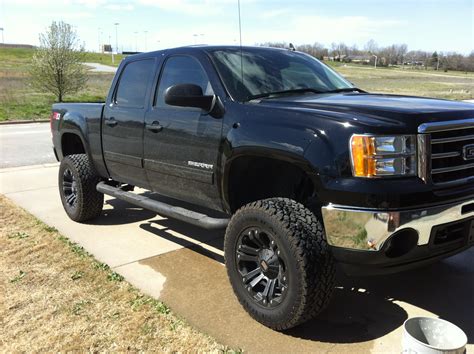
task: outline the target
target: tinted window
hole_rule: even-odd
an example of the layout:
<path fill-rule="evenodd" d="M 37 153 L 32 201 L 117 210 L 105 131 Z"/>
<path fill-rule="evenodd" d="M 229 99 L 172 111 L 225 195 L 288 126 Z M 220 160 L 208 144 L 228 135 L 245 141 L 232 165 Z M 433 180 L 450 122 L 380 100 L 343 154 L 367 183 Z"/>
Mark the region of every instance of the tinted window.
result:
<path fill-rule="evenodd" d="M 157 106 L 168 106 L 164 103 L 164 99 L 163 95 L 165 90 L 171 86 L 177 84 L 194 84 L 201 87 L 205 95 L 212 95 L 213 91 L 206 73 L 200 64 L 195 58 L 187 56 L 175 56 L 169 58 L 166 62 L 160 80 L 157 92 L 157 96 L 155 101 Z"/>
<path fill-rule="evenodd" d="M 153 75 L 154 59 L 149 59 L 147 60 L 142 60 L 130 63 L 126 65 L 122 73 L 118 87 L 115 101 L 117 105 L 127 107 L 140 108 L 144 107 L 146 93 L 149 82 Z"/>
<path fill-rule="evenodd" d="M 248 100 L 250 96 L 273 92 L 308 88 L 323 92 L 332 90 L 352 87 L 352 84 L 334 71 L 311 56 L 296 52 L 264 48 L 257 48 L 245 49 L 233 49 L 215 50 L 211 53 L 219 73 L 227 88 L 235 99 L 242 101 Z"/>

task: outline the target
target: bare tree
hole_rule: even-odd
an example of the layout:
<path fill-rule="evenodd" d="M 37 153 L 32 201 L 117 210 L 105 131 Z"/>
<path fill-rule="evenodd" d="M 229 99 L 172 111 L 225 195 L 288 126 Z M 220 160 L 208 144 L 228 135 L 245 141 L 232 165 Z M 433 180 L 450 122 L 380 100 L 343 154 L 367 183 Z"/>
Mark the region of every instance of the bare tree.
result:
<path fill-rule="evenodd" d="M 80 47 L 77 34 L 68 23 L 60 22 L 53 22 L 45 32 L 39 35 L 40 46 L 35 53 L 30 71 L 32 78 L 33 85 L 40 89 L 54 94 L 59 102 L 62 102 L 65 95 L 75 93 L 85 86 L 87 79 L 86 69 L 82 64 L 84 57 L 84 49 Z"/>

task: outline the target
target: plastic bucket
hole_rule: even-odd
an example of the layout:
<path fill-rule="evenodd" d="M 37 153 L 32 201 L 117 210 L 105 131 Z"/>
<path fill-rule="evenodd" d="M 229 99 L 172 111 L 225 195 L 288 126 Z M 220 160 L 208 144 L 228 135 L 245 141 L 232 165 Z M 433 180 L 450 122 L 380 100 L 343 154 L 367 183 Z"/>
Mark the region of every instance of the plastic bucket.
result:
<path fill-rule="evenodd" d="M 447 321 L 435 318 L 419 317 L 414 317 L 405 321 L 403 327 L 404 331 L 403 336 L 403 352 L 406 353 L 453 354 L 460 354 L 465 353 L 465 348 L 467 344 L 467 336 L 459 327 Z"/>

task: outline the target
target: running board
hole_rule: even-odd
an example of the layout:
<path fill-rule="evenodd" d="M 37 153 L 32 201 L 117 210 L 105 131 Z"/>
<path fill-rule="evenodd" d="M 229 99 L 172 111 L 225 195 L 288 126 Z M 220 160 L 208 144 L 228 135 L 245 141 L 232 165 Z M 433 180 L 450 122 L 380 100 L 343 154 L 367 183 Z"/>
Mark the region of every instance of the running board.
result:
<path fill-rule="evenodd" d="M 155 212 L 161 215 L 179 220 L 207 229 L 222 229 L 227 227 L 230 219 L 226 218 L 213 218 L 207 215 L 203 214 L 179 207 L 174 206 L 158 201 L 130 192 L 124 191 L 121 189 L 107 184 L 103 182 L 99 182 L 96 187 L 98 192 L 112 196 L 116 198 Z"/>

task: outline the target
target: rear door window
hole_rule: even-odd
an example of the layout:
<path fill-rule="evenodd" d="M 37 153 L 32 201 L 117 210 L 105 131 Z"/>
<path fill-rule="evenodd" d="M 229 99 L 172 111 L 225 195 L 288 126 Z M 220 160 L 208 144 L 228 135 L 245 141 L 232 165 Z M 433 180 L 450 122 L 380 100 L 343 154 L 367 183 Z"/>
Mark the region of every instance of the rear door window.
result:
<path fill-rule="evenodd" d="M 145 104 L 146 92 L 153 75 L 154 63 L 154 59 L 147 59 L 128 63 L 123 70 L 116 93 L 115 99 L 115 103 L 119 106 L 133 108 L 143 108 Z"/>

